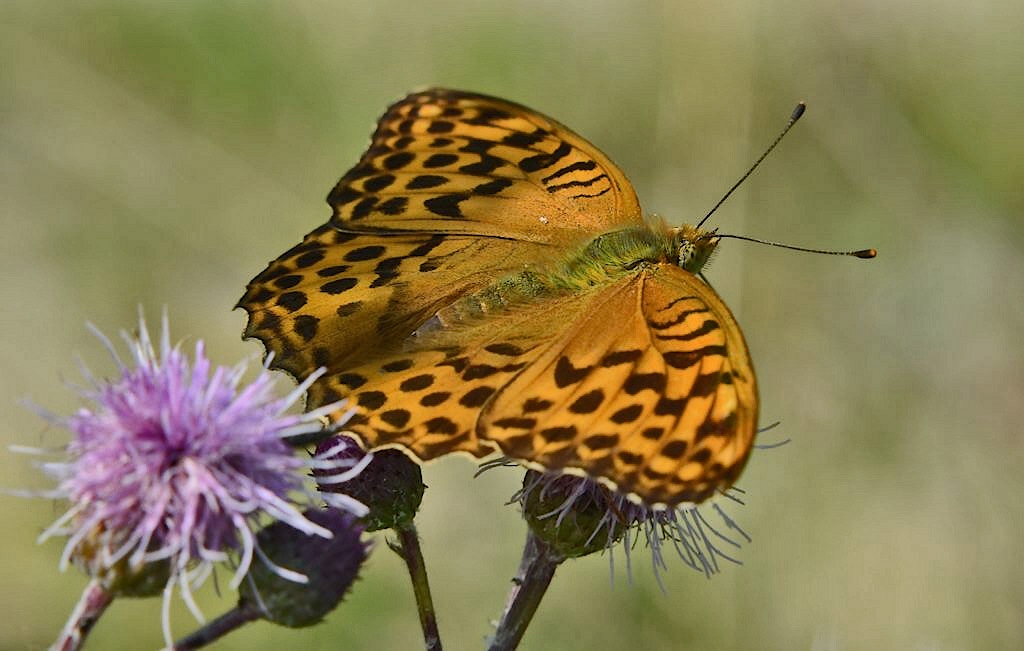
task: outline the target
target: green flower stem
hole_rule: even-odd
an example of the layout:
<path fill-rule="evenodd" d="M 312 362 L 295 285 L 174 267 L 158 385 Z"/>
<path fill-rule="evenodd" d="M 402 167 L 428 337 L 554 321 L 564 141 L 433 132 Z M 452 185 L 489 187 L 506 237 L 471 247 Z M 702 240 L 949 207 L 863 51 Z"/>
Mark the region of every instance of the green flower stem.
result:
<path fill-rule="evenodd" d="M 437 624 L 436 615 L 431 595 L 424 560 L 415 526 L 411 521 L 407 524 L 399 525 L 393 529 L 398 537 L 398 543 L 390 547 L 403 558 L 408 568 L 412 584 L 424 637 L 426 651 L 442 651 L 442 646 Z"/>
<path fill-rule="evenodd" d="M 64 627 L 55 643 L 50 647 L 51 651 L 75 651 L 81 648 L 86 638 L 96 622 L 113 600 L 114 596 L 106 590 L 98 580 L 93 579 L 87 585 Z"/>
<path fill-rule="evenodd" d="M 528 533 L 521 562 L 505 607 L 488 651 L 511 651 L 517 648 L 553 577 L 558 566 L 565 558 L 555 552 L 545 543 L 536 537 L 530 529 Z"/>
<path fill-rule="evenodd" d="M 240 605 L 209 622 L 186 637 L 176 642 L 173 647 L 173 651 L 188 651 L 201 648 L 209 644 L 249 622 L 261 619 L 261 614 L 258 608 L 247 605 Z"/>

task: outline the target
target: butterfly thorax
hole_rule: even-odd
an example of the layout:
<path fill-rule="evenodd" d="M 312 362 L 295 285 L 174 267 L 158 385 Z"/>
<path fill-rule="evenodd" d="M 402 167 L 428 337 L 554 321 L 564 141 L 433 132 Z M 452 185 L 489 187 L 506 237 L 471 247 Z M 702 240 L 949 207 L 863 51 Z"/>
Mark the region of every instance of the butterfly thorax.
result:
<path fill-rule="evenodd" d="M 645 267 L 662 264 L 676 265 L 695 275 L 709 259 L 717 244 L 711 233 L 691 226 L 669 227 L 659 219 L 603 233 L 593 238 L 569 255 L 502 278 L 440 311 L 437 316 L 443 325 L 464 322 L 545 297 L 576 294 L 594 287 L 602 287 L 625 276 L 639 273 Z"/>
<path fill-rule="evenodd" d="M 662 220 L 655 218 L 642 224 L 604 233 L 593 238 L 577 252 L 561 261 L 549 274 L 549 282 L 556 289 L 572 293 L 615 280 L 625 275 L 634 274 L 645 266 L 661 264 L 674 264 L 693 274 L 697 274 L 708 261 L 717 245 L 713 232 L 701 230 L 692 226 L 670 227 Z"/>

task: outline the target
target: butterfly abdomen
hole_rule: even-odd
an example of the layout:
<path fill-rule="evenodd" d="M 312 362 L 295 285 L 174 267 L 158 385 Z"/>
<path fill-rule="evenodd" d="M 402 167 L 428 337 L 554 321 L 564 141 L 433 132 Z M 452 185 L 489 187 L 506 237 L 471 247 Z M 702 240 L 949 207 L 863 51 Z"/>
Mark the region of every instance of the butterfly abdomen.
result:
<path fill-rule="evenodd" d="M 526 304 L 535 299 L 553 295 L 557 292 L 544 275 L 530 270 L 506 276 L 476 292 L 462 298 L 437 312 L 438 325 L 448 327 L 486 317 L 518 305 Z"/>

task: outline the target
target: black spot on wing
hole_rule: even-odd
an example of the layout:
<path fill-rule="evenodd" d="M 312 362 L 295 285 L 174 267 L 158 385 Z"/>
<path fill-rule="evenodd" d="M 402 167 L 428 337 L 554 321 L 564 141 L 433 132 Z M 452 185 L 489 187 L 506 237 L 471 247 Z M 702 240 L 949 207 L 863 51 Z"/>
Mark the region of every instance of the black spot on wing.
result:
<path fill-rule="evenodd" d="M 457 162 L 459 159 L 458 155 L 447 153 L 435 153 L 424 160 L 423 167 L 431 169 L 446 167 L 450 166 Z"/>
<path fill-rule="evenodd" d="M 323 249 L 316 249 L 302 254 L 295 258 L 295 264 L 297 268 L 306 268 L 314 265 L 320 262 L 324 258 L 326 254 Z"/>
<path fill-rule="evenodd" d="M 335 295 L 340 294 L 353 288 L 358 284 L 358 279 L 351 277 L 348 277 L 330 281 L 320 286 L 320 290 L 326 294 Z"/>
<path fill-rule="evenodd" d="M 727 355 L 725 346 L 719 345 L 710 345 L 702 348 L 690 351 L 670 351 L 663 353 L 663 358 L 668 365 L 678 369 L 686 369 L 700 362 L 706 357 L 714 355 L 723 356 Z"/>
<path fill-rule="evenodd" d="M 546 184 L 559 177 L 566 174 L 578 171 L 589 171 L 597 168 L 597 163 L 591 159 L 587 161 L 580 161 L 566 166 L 550 174 L 542 179 L 542 182 Z"/>
<path fill-rule="evenodd" d="M 537 423 L 536 419 L 527 417 L 505 417 L 494 421 L 492 425 L 505 429 L 531 430 L 535 427 Z"/>
<path fill-rule="evenodd" d="M 349 216 L 351 220 L 358 220 L 366 217 L 371 214 L 379 199 L 377 196 L 367 196 L 354 205 Z"/>
<path fill-rule="evenodd" d="M 667 377 L 665 373 L 655 373 L 637 373 L 630 375 L 624 383 L 623 387 L 627 394 L 634 395 L 645 390 L 650 390 L 656 393 L 664 393 L 667 383 Z"/>
<path fill-rule="evenodd" d="M 510 357 L 514 357 L 522 354 L 523 350 L 513 344 L 505 343 L 494 343 L 485 346 L 485 350 L 498 355 Z"/>
<path fill-rule="evenodd" d="M 377 391 L 367 391 L 357 395 L 357 404 L 361 407 L 371 410 L 379 409 L 382 406 L 387 402 L 387 398 L 384 393 Z"/>
<path fill-rule="evenodd" d="M 401 359 L 386 363 L 381 366 L 382 371 L 389 373 L 402 371 L 411 368 L 415 363 L 413 359 Z"/>
<path fill-rule="evenodd" d="M 346 303 L 338 305 L 335 311 L 338 316 L 343 317 L 348 317 L 357 312 L 362 308 L 363 302 L 361 301 L 355 301 Z"/>
<path fill-rule="evenodd" d="M 643 456 L 623 450 L 618 451 L 615 456 L 624 464 L 630 466 L 635 466 L 643 462 Z"/>
<path fill-rule="evenodd" d="M 580 414 L 588 414 L 592 413 L 598 409 L 604 401 L 605 397 L 603 390 L 599 389 L 594 389 L 580 396 L 569 406 L 569 410 L 573 413 Z"/>
<path fill-rule="evenodd" d="M 707 462 L 710 458 L 712 454 L 711 450 L 707 448 L 702 448 L 694 453 L 689 460 L 693 462 L 700 463 L 702 464 Z"/>
<path fill-rule="evenodd" d="M 295 318 L 294 325 L 294 330 L 303 340 L 308 342 L 316 336 L 320 321 L 317 317 L 310 315 L 301 315 Z"/>
<path fill-rule="evenodd" d="M 365 261 L 374 259 L 381 256 L 386 250 L 384 246 L 376 245 L 371 246 L 366 246 L 353 249 L 347 252 L 343 258 L 347 261 Z"/>
<path fill-rule="evenodd" d="M 581 443 L 593 450 L 604 449 L 609 449 L 618 444 L 619 436 L 612 434 L 595 434 L 586 437 Z"/>
<path fill-rule="evenodd" d="M 635 404 L 620 409 L 611 415 L 612 422 L 619 424 L 623 424 L 635 422 L 639 418 L 642 413 L 643 409 L 641 405 Z"/>
<path fill-rule="evenodd" d="M 381 162 L 382 167 L 392 171 L 400 169 L 406 166 L 415 159 L 415 155 L 411 152 L 403 151 L 391 155 L 383 159 Z"/>
<path fill-rule="evenodd" d="M 609 192 L 611 188 L 611 184 L 609 186 L 598 192 L 589 194 L 585 193 L 581 193 L 573 195 L 569 198 L 574 199 L 587 199 L 599 197 Z"/>
<path fill-rule="evenodd" d="M 408 423 L 411 418 L 410 412 L 404 409 L 396 409 L 380 413 L 380 418 L 386 423 L 396 429 L 404 428 Z"/>
<path fill-rule="evenodd" d="M 561 356 L 557 362 L 554 372 L 554 379 L 558 388 L 564 388 L 569 385 L 577 383 L 586 377 L 591 371 L 593 367 L 574 367 L 569 359 L 565 356 Z"/>
<path fill-rule="evenodd" d="M 682 440 L 671 440 L 662 447 L 660 451 L 660 455 L 673 459 L 681 459 L 685 454 L 688 447 L 687 442 Z"/>
<path fill-rule="evenodd" d="M 376 210 L 381 213 L 394 216 L 404 213 L 408 205 L 408 198 L 403 196 L 396 196 L 390 198 L 376 206 Z"/>
<path fill-rule="evenodd" d="M 454 435 L 458 432 L 458 428 L 455 422 L 446 417 L 436 417 L 424 422 L 424 425 L 429 433 L 434 434 Z"/>
<path fill-rule="evenodd" d="M 278 289 L 290 289 L 299 284 L 302 280 L 302 276 L 293 274 L 279 277 L 274 280 L 273 283 Z"/>
<path fill-rule="evenodd" d="M 610 367 L 628 363 L 632 363 L 638 360 L 643 354 L 643 350 L 625 350 L 623 351 L 616 351 L 606 354 L 600 362 L 601 366 Z"/>
<path fill-rule="evenodd" d="M 432 407 L 440 405 L 447 401 L 451 396 L 450 392 L 433 392 L 423 396 L 420 400 L 420 404 L 425 407 Z"/>
<path fill-rule="evenodd" d="M 439 175 L 428 174 L 417 176 L 411 179 L 405 186 L 407 190 L 414 190 L 434 188 L 443 185 L 448 182 L 449 178 Z"/>
<path fill-rule="evenodd" d="M 545 439 L 548 443 L 553 443 L 570 441 L 576 438 L 578 434 L 577 428 L 571 424 L 567 426 L 557 426 L 544 429 L 539 432 L 540 436 Z"/>
<path fill-rule="evenodd" d="M 553 165 L 567 156 L 572 152 L 572 147 L 566 142 L 562 142 L 558 148 L 553 152 L 549 154 L 540 154 L 522 159 L 519 163 L 519 168 L 526 172 L 535 172 Z"/>
<path fill-rule="evenodd" d="M 548 410 L 553 405 L 552 401 L 545 399 L 532 397 L 524 401 L 522 408 L 523 413 L 531 413 Z"/>
<path fill-rule="evenodd" d="M 692 340 L 721 329 L 719 323 L 712 319 L 707 319 L 701 326 L 683 334 L 675 335 L 669 335 L 657 334 L 656 337 L 661 340 L 666 340 L 687 341 Z"/>
<path fill-rule="evenodd" d="M 461 211 L 459 204 L 469 198 L 469 194 L 459 193 L 454 194 L 447 194 L 429 198 L 424 202 L 424 206 L 431 212 L 439 216 L 460 219 L 464 217 Z"/>
<path fill-rule="evenodd" d="M 458 403 L 469 408 L 478 408 L 485 404 L 492 394 L 493 395 L 496 389 L 488 386 L 480 386 L 472 389 L 462 396 Z"/>
<path fill-rule="evenodd" d="M 337 383 L 346 386 L 349 390 L 353 390 L 357 389 L 366 383 L 368 379 L 361 375 L 353 373 L 344 373 L 337 376 L 336 379 Z"/>
<path fill-rule="evenodd" d="M 422 390 L 431 386 L 434 382 L 434 377 L 429 374 L 424 374 L 407 379 L 401 382 L 399 386 L 400 390 L 404 392 L 409 392 Z"/>
<path fill-rule="evenodd" d="M 386 188 L 394 182 L 396 177 L 392 174 L 384 174 L 366 179 L 363 183 L 363 188 L 368 192 L 377 192 Z"/>
<path fill-rule="evenodd" d="M 449 133 L 455 129 L 455 125 L 454 122 L 438 120 L 430 123 L 427 129 L 427 132 L 433 134 L 438 134 Z"/>
<path fill-rule="evenodd" d="M 514 181 L 510 179 L 495 179 L 474 187 L 471 191 L 474 195 L 483 196 L 489 196 L 498 194 L 509 187 L 514 185 Z"/>
<path fill-rule="evenodd" d="M 665 415 L 678 416 L 682 414 L 687 402 L 687 398 L 683 397 L 678 399 L 671 399 L 663 395 L 655 405 L 654 412 L 655 415 L 663 416 Z"/>
<path fill-rule="evenodd" d="M 538 129 L 531 133 L 521 132 L 513 132 L 507 135 L 502 138 L 502 143 L 514 147 L 525 149 L 529 148 L 541 141 L 547 136 L 547 132 Z"/>
<path fill-rule="evenodd" d="M 693 314 L 706 313 L 710 311 L 708 307 L 704 307 L 682 311 L 669 321 L 659 322 L 652 319 L 648 319 L 649 325 L 655 329 L 662 330 L 672 327 L 681 323 L 688 317 Z M 694 297 L 685 296 L 676 299 L 667 305 L 662 311 L 668 310 L 680 301 L 690 300 Z"/>
<path fill-rule="evenodd" d="M 301 308 L 306 304 L 307 300 L 306 293 L 299 291 L 292 291 L 290 292 L 286 292 L 280 295 L 275 303 L 279 306 L 282 307 L 291 312 L 295 311 Z"/>
<path fill-rule="evenodd" d="M 603 179 L 607 180 L 608 178 L 605 174 L 601 174 L 590 179 L 583 181 L 571 181 L 559 184 L 550 185 L 546 187 L 549 194 L 573 187 L 588 187 L 600 180 Z"/>

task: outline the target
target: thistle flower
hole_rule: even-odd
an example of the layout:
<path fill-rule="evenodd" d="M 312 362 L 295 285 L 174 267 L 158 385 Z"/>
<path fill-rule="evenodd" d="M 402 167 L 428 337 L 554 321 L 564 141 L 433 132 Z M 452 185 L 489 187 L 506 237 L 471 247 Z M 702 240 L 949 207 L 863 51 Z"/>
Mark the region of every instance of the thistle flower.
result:
<path fill-rule="evenodd" d="M 322 429 L 322 414 L 338 409 L 339 404 L 303 414 L 286 413 L 316 377 L 316 373 L 284 398 L 273 397 L 273 376 L 264 368 L 248 385 L 241 384 L 245 366 L 212 368 L 201 340 L 196 343 L 192 362 L 179 346 L 170 345 L 166 314 L 159 346 L 155 349 L 142 317 L 135 337 L 122 333 L 133 357 L 131 366 L 122 362 L 109 340 L 92 328 L 116 361 L 119 373 L 112 379 L 99 381 L 83 370 L 90 387 L 79 389 L 86 404 L 68 418 L 44 414 L 51 422 L 72 432 L 64 460 L 41 465 L 59 484 L 45 496 L 67 499 L 71 506 L 40 538 L 68 536 L 61 560 L 62 570 L 72 560 L 114 595 L 146 596 L 164 590 L 163 628 L 169 642 L 168 599 L 175 585 L 200 622 L 202 618 L 190 593 L 212 570 L 214 563 L 226 561 L 234 566 L 233 588 L 241 582 L 256 555 L 283 577 L 304 581 L 304 576 L 274 564 L 259 548 L 254 532 L 269 519 L 277 520 L 305 534 L 331 538 L 332 532 L 304 515 L 293 501 L 296 496 L 313 497 L 302 478 L 311 461 L 296 454 L 285 439 Z M 341 504 L 360 517 L 366 511 L 356 501 Z"/>
<path fill-rule="evenodd" d="M 718 572 L 718 558 L 738 562 L 720 549 L 723 543 L 738 547 L 739 543 L 714 527 L 695 506 L 682 506 L 671 509 L 656 510 L 637 504 L 590 479 L 559 473 L 528 470 L 524 478 L 523 486 L 509 501 L 519 503 L 529 529 L 521 560 L 503 611 L 487 647 L 493 651 L 503 651 L 517 648 L 559 565 L 569 558 L 578 557 L 605 550 L 612 552 L 618 542 L 622 541 L 627 563 L 627 575 L 631 575 L 630 552 L 642 533 L 650 549 L 655 576 L 664 591 L 659 572 L 667 567 L 663 553 L 666 543 L 670 543 L 686 565 L 707 575 Z M 736 531 L 749 542 L 749 537 L 716 503 L 710 507 L 722 517 L 727 528 Z M 503 458 L 482 464 L 481 471 L 516 463 Z M 614 556 L 610 553 L 610 566 L 614 579 Z"/>
<path fill-rule="evenodd" d="M 716 526 L 694 504 L 659 511 L 634 502 L 589 479 L 560 473 L 542 473 L 530 470 L 525 474 L 523 486 L 511 499 L 520 505 L 533 534 L 566 559 L 605 550 L 612 552 L 620 540 L 626 557 L 627 574 L 631 573 L 631 550 L 642 537 L 650 550 L 653 569 L 660 583 L 660 570 L 668 568 L 664 555 L 665 546 L 671 546 L 685 565 L 708 576 L 720 570 L 719 560 L 740 563 L 726 551 L 741 547 L 740 538 L 749 542 L 751 538 L 715 503 L 700 507 L 716 514 L 723 524 Z M 740 505 L 739 488 L 722 494 Z M 615 556 L 609 555 L 613 565 Z"/>
<path fill-rule="evenodd" d="M 414 519 L 425 492 L 420 466 L 398 449 L 383 449 L 368 454 L 351 436 L 341 435 L 321 441 L 317 449 L 318 465 L 313 472 L 325 502 L 344 496 L 356 499 L 368 508 L 368 513 L 359 520 L 368 532 L 390 528 L 397 538 L 387 545 L 404 560 L 410 575 L 426 649 L 430 651 L 441 649 L 441 641 L 424 559 Z M 352 477 L 353 471 L 338 473 L 337 464 L 346 465 L 357 462 L 358 476 Z"/>

